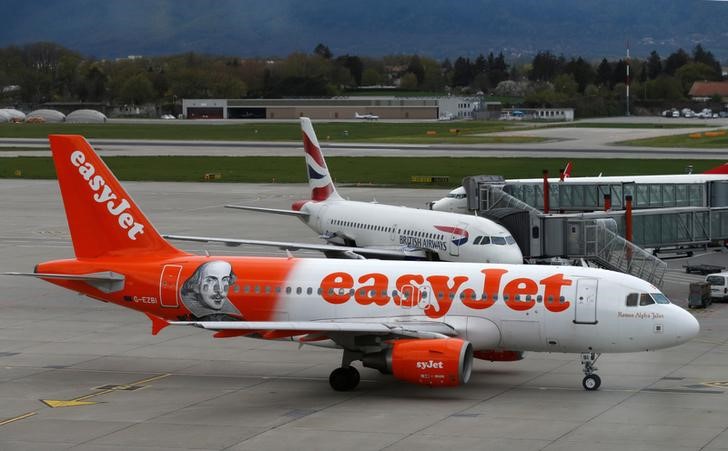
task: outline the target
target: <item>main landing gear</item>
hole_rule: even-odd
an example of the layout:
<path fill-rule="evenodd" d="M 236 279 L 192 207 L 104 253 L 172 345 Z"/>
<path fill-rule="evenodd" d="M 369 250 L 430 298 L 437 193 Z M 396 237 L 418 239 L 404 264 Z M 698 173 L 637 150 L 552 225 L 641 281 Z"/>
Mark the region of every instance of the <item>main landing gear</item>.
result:
<path fill-rule="evenodd" d="M 345 350 L 342 359 L 342 366 L 336 369 L 330 374 L 329 381 L 332 388 L 337 391 L 350 391 L 357 387 L 360 381 L 360 374 L 355 367 L 351 366 L 351 362 L 356 359 L 354 353 Z"/>
<path fill-rule="evenodd" d="M 582 382 L 584 389 L 588 391 L 593 391 L 598 390 L 601 384 L 601 378 L 595 373 L 597 369 L 594 365 L 600 355 L 596 353 L 581 353 L 581 362 L 585 376 Z"/>

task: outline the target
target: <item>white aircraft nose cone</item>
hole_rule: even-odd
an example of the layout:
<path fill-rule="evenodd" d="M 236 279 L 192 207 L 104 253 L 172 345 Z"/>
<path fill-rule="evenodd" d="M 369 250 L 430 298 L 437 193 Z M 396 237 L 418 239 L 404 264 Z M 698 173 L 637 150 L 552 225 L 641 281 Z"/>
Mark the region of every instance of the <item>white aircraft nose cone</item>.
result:
<path fill-rule="evenodd" d="M 512 264 L 523 264 L 523 257 L 522 253 L 520 249 L 517 245 L 510 245 L 506 247 L 503 253 L 503 263 Z"/>
<path fill-rule="evenodd" d="M 700 330 L 700 326 L 698 320 L 690 313 L 684 310 L 678 327 L 678 334 L 677 338 L 682 342 L 686 342 L 694 338 L 699 334 Z"/>

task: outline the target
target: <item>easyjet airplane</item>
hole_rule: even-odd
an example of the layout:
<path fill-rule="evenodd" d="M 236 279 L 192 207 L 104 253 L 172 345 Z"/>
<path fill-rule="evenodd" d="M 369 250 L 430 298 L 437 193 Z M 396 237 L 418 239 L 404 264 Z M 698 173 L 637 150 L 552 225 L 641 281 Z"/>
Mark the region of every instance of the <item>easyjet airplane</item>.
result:
<path fill-rule="evenodd" d="M 345 200 L 336 191 L 311 123 L 308 118 L 301 118 L 311 200 L 296 201 L 290 210 L 286 210 L 249 206 L 227 205 L 231 208 L 295 216 L 323 237 L 329 244 L 315 244 L 265 241 L 229 238 L 198 237 L 165 235 L 165 238 L 191 241 L 218 242 L 233 245 L 247 244 L 272 246 L 287 250 L 306 249 L 320 251 L 331 257 L 397 259 L 419 259 L 461 262 L 508 263 L 523 263 L 523 257 L 520 249 L 507 229 L 491 220 L 475 216 L 470 216 L 390 205 Z"/>
<path fill-rule="evenodd" d="M 703 183 L 711 181 L 723 181 L 728 180 L 728 163 L 710 169 L 701 174 L 640 175 L 576 177 L 569 177 L 571 169 L 571 162 L 569 162 L 565 174 L 564 182 L 581 183 L 627 183 L 658 184 L 662 183 L 679 184 Z M 445 212 L 468 213 L 467 204 L 467 195 L 464 187 L 460 186 L 451 191 L 447 196 L 431 203 L 431 210 Z M 543 178 L 532 178 L 528 179 L 508 179 L 505 183 L 536 183 L 541 182 Z M 549 178 L 549 183 L 559 182 L 559 178 Z"/>
<path fill-rule="evenodd" d="M 330 384 L 336 390 L 352 390 L 359 382 L 359 371 L 350 365 L 356 361 L 406 382 L 431 386 L 453 386 L 466 383 L 471 375 L 473 358 L 495 361 L 521 360 L 524 351 L 580 353 L 584 372 L 583 386 L 590 391 L 601 386 L 594 363 L 600 353 L 646 351 L 679 345 L 698 335 L 699 324 L 691 314 L 673 304 L 653 285 L 628 275 L 591 268 L 526 265 L 208 256 L 192 255 L 177 249 L 164 240 L 82 136 L 52 135 L 50 143 L 76 258 L 39 263 L 34 272 L 10 274 L 36 277 L 84 295 L 145 313 L 151 319 L 153 335 L 167 326 L 194 326 L 213 331 L 216 338 L 242 337 L 288 341 L 343 350 L 342 366 L 331 373 Z"/>

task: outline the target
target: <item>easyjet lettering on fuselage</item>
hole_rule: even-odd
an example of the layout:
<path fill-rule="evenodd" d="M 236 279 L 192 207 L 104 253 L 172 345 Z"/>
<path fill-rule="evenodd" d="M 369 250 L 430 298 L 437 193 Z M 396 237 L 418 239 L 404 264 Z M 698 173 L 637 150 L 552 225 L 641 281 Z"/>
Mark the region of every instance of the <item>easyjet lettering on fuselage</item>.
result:
<path fill-rule="evenodd" d="M 419 304 L 423 299 L 425 291 L 432 293 L 429 300 L 425 300 L 424 315 L 434 319 L 441 318 L 448 314 L 455 300 L 459 299 L 465 307 L 474 310 L 482 310 L 492 307 L 500 298 L 510 310 L 522 312 L 530 310 L 539 302 L 543 301 L 544 306 L 548 311 L 556 313 L 567 310 L 572 303 L 562 296 L 562 288 L 573 285 L 573 281 L 564 277 L 563 273 L 556 273 L 537 280 L 526 277 L 508 279 L 504 277 L 510 271 L 494 267 L 480 270 L 481 277 L 475 281 L 465 275 L 424 275 L 415 273 L 399 275 L 392 279 L 387 274 L 376 272 L 367 273 L 357 277 L 343 271 L 330 273 L 323 278 L 319 286 L 322 299 L 331 304 L 344 304 L 352 301 L 364 306 L 373 304 L 382 307 L 392 303 L 397 306 L 412 307 Z"/>
<path fill-rule="evenodd" d="M 118 224 L 121 229 L 128 230 L 127 234 L 130 240 L 136 240 L 137 234 L 144 234 L 143 230 L 144 226 L 136 221 L 133 215 L 127 211 L 131 206 L 129 201 L 125 198 L 117 199 L 117 196 L 107 184 L 103 176 L 96 174 L 96 168 L 90 163 L 86 162 L 86 156 L 82 151 L 78 150 L 71 153 L 70 158 L 71 163 L 77 168 L 80 175 L 87 181 L 89 186 L 94 192 L 93 198 L 96 203 L 106 203 L 107 209 L 109 213 L 118 218 Z M 118 199 L 118 204 L 113 203 Z"/>

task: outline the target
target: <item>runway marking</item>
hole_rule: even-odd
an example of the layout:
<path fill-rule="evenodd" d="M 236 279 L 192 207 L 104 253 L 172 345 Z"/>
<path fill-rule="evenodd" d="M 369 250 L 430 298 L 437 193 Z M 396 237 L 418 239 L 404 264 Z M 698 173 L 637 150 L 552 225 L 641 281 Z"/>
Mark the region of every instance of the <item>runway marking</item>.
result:
<path fill-rule="evenodd" d="M 37 412 L 30 412 L 11 418 L 1 421 L 0 422 L 0 426 L 2 426 L 24 419 L 33 416 L 37 414 Z"/>
<path fill-rule="evenodd" d="M 41 399 L 40 401 L 49 407 L 53 408 L 85 406 L 97 404 L 97 401 L 86 401 L 86 400 L 113 392 L 118 391 L 134 391 L 145 387 L 142 385 L 171 376 L 170 372 L 164 374 L 147 378 L 127 384 L 117 384 L 98 387 L 101 391 L 81 396 L 68 400 L 59 400 Z"/>

